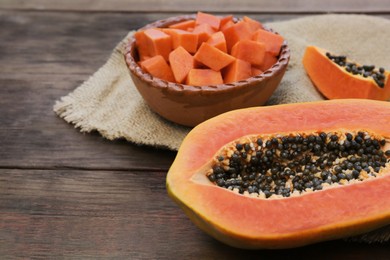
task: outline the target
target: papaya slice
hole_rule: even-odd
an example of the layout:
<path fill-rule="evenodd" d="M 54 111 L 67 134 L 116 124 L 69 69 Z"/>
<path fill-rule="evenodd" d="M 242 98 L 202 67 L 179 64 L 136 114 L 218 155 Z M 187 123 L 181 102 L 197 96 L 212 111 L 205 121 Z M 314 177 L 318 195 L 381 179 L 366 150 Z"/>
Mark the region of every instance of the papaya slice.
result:
<path fill-rule="evenodd" d="M 186 85 L 201 86 L 214 85 L 223 84 L 223 81 L 222 76 L 220 71 L 215 71 L 211 69 L 191 69 L 188 74 L 186 83 L 188 84 Z"/>
<path fill-rule="evenodd" d="M 383 69 L 384 68 L 375 71 L 373 66 L 360 65 L 347 59 L 344 56 L 331 56 L 327 50 L 314 46 L 307 46 L 303 59 L 303 65 L 308 75 L 316 88 L 328 99 L 356 98 L 380 100 L 390 100 L 390 72 Z M 338 62 L 335 62 L 335 57 L 337 57 Z"/>
<path fill-rule="evenodd" d="M 170 66 L 169 65 L 161 55 L 157 55 L 153 57 L 148 59 L 141 62 L 140 63 L 141 68 L 153 76 L 170 82 L 173 82 L 175 78 L 174 77 L 173 73 Z"/>
<path fill-rule="evenodd" d="M 333 100 L 251 108 L 232 111 L 215 117 L 193 128 L 184 140 L 166 178 L 168 194 L 184 211 L 197 226 L 218 240 L 234 247 L 254 249 L 269 248 L 289 248 L 361 234 L 390 224 L 390 115 L 390 102 L 355 99 Z M 275 187 L 282 187 L 281 191 L 277 192 Z"/>
<path fill-rule="evenodd" d="M 206 13 L 202 12 L 198 12 L 196 16 L 196 23 L 197 25 L 204 24 L 209 24 L 214 30 L 218 30 L 220 28 L 220 24 L 221 20 L 220 18 L 211 14 Z"/>
<path fill-rule="evenodd" d="M 174 29 L 179 29 L 188 31 L 189 29 L 193 29 L 195 26 L 196 25 L 195 20 L 189 20 L 185 21 L 173 24 L 168 27 Z"/>

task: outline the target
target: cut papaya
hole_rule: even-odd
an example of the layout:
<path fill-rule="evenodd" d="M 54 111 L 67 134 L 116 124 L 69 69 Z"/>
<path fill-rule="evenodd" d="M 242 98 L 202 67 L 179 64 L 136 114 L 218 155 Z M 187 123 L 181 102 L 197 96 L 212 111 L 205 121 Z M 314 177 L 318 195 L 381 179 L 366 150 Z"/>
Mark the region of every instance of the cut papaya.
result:
<path fill-rule="evenodd" d="M 218 31 L 210 36 L 210 37 L 206 43 L 210 44 L 210 45 L 215 47 L 219 49 L 224 52 L 227 52 L 227 48 L 226 41 L 224 35 L 221 31 Z"/>
<path fill-rule="evenodd" d="M 202 44 L 194 56 L 194 59 L 199 62 L 216 71 L 218 71 L 225 67 L 234 61 L 235 59 L 234 57 L 222 51 L 217 48 L 206 43 L 202 43 Z"/>
<path fill-rule="evenodd" d="M 231 26 L 226 27 L 221 31 L 224 33 L 227 44 L 228 52 L 230 52 L 232 47 L 239 41 L 242 40 L 251 39 L 252 35 L 251 26 L 248 22 L 240 21 Z"/>
<path fill-rule="evenodd" d="M 195 20 L 189 20 L 185 21 L 173 24 L 169 26 L 169 28 L 176 29 L 186 30 L 188 31 L 189 29 L 193 29 L 195 26 Z"/>
<path fill-rule="evenodd" d="M 169 60 L 173 74 L 175 78 L 176 82 L 180 83 L 184 82 L 190 70 L 194 68 L 194 59 L 191 54 L 186 51 L 183 47 L 180 46 L 171 52 L 169 56 Z"/>
<path fill-rule="evenodd" d="M 234 247 L 255 249 L 266 248 L 289 248 L 361 234 L 390 224 L 390 113 L 390 103 L 370 100 L 348 99 L 301 103 L 244 109 L 228 112 L 208 120 L 194 128 L 184 140 L 168 173 L 166 181 L 168 193 L 180 206 L 193 222 L 210 235 L 223 242 Z"/>
<path fill-rule="evenodd" d="M 248 62 L 243 60 L 237 59 L 233 62 L 227 67 L 226 68 L 224 72 L 224 83 L 230 83 L 250 78 L 252 75 L 252 71 L 251 64 Z"/>
<path fill-rule="evenodd" d="M 148 47 L 148 51 L 151 56 L 161 55 L 166 60 L 168 60 L 169 53 L 171 52 L 172 48 L 172 46 L 171 37 L 167 34 L 158 29 L 151 28 L 144 31 L 145 42 Z"/>
<path fill-rule="evenodd" d="M 141 62 L 140 63 L 141 68 L 153 76 L 167 81 L 172 82 L 174 81 L 174 77 L 171 69 L 169 65 L 161 55 L 157 55 L 153 57 L 148 59 Z"/>
<path fill-rule="evenodd" d="M 330 54 L 327 50 L 314 46 L 308 46 L 303 57 L 303 65 L 308 75 L 317 89 L 328 99 L 353 98 L 358 98 L 380 100 L 390 100 L 390 72 L 380 68 L 377 71 L 374 66 L 361 65 L 349 60 L 344 56 L 335 56 Z"/>
<path fill-rule="evenodd" d="M 196 23 L 197 25 L 204 24 L 209 24 L 214 30 L 218 30 L 220 28 L 220 24 L 221 20 L 220 18 L 211 14 L 206 13 L 202 12 L 198 12 L 196 18 Z"/>
<path fill-rule="evenodd" d="M 187 85 L 197 86 L 201 86 L 214 85 L 223 84 L 223 81 L 222 76 L 220 71 L 216 71 L 209 69 L 191 69 L 188 74 L 187 79 Z"/>
<path fill-rule="evenodd" d="M 252 35 L 252 39 L 256 41 L 260 42 L 266 45 L 266 51 L 270 53 L 275 56 L 278 56 L 280 52 L 282 46 L 284 42 L 284 38 L 281 35 L 261 29 L 259 29 Z"/>
<path fill-rule="evenodd" d="M 205 23 L 202 24 L 198 25 L 197 25 L 192 32 L 197 35 L 198 35 L 198 41 L 197 45 L 198 47 L 201 46 L 202 43 L 207 41 L 211 36 L 211 35 L 215 33 L 215 31 L 209 24 Z"/>
<path fill-rule="evenodd" d="M 175 49 L 180 46 L 187 50 L 190 53 L 195 53 L 197 50 L 198 35 L 184 30 L 178 29 L 165 28 L 161 30 L 171 36 L 172 44 L 172 48 Z"/>
<path fill-rule="evenodd" d="M 265 44 L 258 42 L 250 40 L 241 40 L 234 45 L 231 50 L 231 55 L 236 58 L 244 60 L 252 64 L 252 65 L 256 65 L 259 66 L 263 64 L 266 50 L 266 48 Z"/>

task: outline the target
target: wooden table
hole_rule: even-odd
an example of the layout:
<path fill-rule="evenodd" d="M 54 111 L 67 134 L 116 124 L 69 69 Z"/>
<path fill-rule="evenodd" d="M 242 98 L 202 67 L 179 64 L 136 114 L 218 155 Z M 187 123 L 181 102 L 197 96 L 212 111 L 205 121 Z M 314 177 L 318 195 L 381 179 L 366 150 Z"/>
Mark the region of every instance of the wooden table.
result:
<path fill-rule="evenodd" d="M 168 197 L 165 186 L 165 176 L 175 156 L 175 152 L 134 145 L 123 140 L 109 141 L 96 134 L 82 134 L 72 126 L 56 116 L 52 110 L 54 102 L 74 89 L 85 80 L 104 63 L 117 43 L 131 30 L 161 18 L 200 10 L 218 13 L 233 13 L 239 16 L 245 14 L 265 22 L 290 19 L 311 14 L 330 12 L 365 13 L 390 18 L 390 4 L 388 0 L 364 1 L 312 1 L 308 0 L 292 1 L 285 0 L 271 1 L 241 0 L 228 5 L 217 1 L 108 1 L 98 0 L 62 1 L 36 0 L 32 1 L 12 0 L 0 0 L 0 258 L 71 258 L 182 259 L 224 259 L 250 257 L 262 258 L 281 257 L 285 258 L 306 257 L 332 259 L 390 259 L 390 243 L 379 245 L 357 244 L 338 240 L 295 249 L 275 251 L 248 251 L 232 248 L 218 242 L 198 229 Z"/>

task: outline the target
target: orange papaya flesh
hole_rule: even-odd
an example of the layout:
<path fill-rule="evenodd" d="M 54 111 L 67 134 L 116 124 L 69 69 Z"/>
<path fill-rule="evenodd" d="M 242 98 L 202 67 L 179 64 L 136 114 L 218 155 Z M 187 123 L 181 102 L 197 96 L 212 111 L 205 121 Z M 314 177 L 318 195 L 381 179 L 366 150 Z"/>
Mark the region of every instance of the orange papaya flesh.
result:
<path fill-rule="evenodd" d="M 340 66 L 326 56 L 327 50 L 314 46 L 307 46 L 303 59 L 303 64 L 307 73 L 314 85 L 326 98 L 331 99 L 354 98 L 381 100 L 390 100 L 390 71 L 384 71 L 383 73 L 384 77 L 381 88 L 372 77 L 365 77 L 362 75 L 350 73 L 346 69 L 346 67 Z M 346 60 L 346 62 L 354 63 L 353 61 Z M 355 63 L 357 67 L 361 67 L 359 64 Z"/>
<path fill-rule="evenodd" d="M 223 148 L 230 143 L 252 135 L 261 136 L 270 136 L 326 132 L 352 133 L 364 131 L 386 141 L 382 148 L 390 150 L 390 103 L 380 101 L 353 99 L 343 100 L 333 100 L 251 108 L 231 111 L 208 120 L 194 128 L 185 138 L 169 171 L 166 180 L 168 193 L 179 205 L 194 223 L 210 235 L 223 242 L 234 247 L 255 249 L 268 248 L 289 248 L 361 234 L 390 224 L 390 188 L 389 166 L 384 167 L 378 177 L 321 190 L 304 193 L 300 195 L 273 199 L 266 199 L 242 194 L 217 186 L 208 179 L 207 173 Z M 384 152 L 389 156 L 389 152 Z"/>

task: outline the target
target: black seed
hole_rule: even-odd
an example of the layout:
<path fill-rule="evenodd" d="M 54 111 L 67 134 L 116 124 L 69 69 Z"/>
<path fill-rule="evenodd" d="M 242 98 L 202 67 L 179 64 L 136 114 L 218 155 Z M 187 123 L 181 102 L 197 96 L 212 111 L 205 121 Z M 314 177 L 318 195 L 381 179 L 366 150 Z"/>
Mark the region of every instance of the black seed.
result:
<path fill-rule="evenodd" d="M 384 73 L 385 71 L 386 70 L 382 67 L 380 67 L 379 70 L 380 73 Z"/>
<path fill-rule="evenodd" d="M 321 176 L 323 180 L 326 180 L 330 174 L 328 171 L 322 171 Z"/>
<path fill-rule="evenodd" d="M 386 156 L 390 156 L 390 150 L 386 150 L 388 151 L 385 151 L 385 154 Z"/>
<path fill-rule="evenodd" d="M 339 173 L 338 172 L 337 177 L 339 180 L 346 179 L 346 175 L 343 173 Z"/>
<path fill-rule="evenodd" d="M 217 185 L 221 187 L 225 185 L 225 180 L 223 179 L 219 179 L 216 181 Z"/>
<path fill-rule="evenodd" d="M 352 173 L 353 178 L 357 179 L 359 177 L 360 173 L 359 171 L 355 170 L 353 170 Z"/>
<path fill-rule="evenodd" d="M 242 144 L 238 143 L 236 145 L 236 149 L 239 151 L 243 149 L 243 148 Z"/>
<path fill-rule="evenodd" d="M 263 142 L 262 139 L 258 138 L 260 139 L 256 139 L 258 140 L 256 141 L 259 146 L 262 146 Z"/>
<path fill-rule="evenodd" d="M 332 140 L 330 141 L 337 141 L 338 140 L 338 136 L 336 135 L 331 135 L 330 139 Z"/>
<path fill-rule="evenodd" d="M 364 65 L 362 66 L 365 71 L 371 71 L 376 67 L 373 65 Z"/>
<path fill-rule="evenodd" d="M 218 156 L 218 161 L 220 161 L 220 162 L 224 160 L 224 157 L 222 156 Z"/>
<path fill-rule="evenodd" d="M 247 142 L 244 146 L 245 151 L 248 152 L 251 148 L 249 144 Z"/>
<path fill-rule="evenodd" d="M 272 194 L 270 191 L 266 190 L 264 191 L 263 191 L 265 195 L 266 198 L 269 198 Z"/>
<path fill-rule="evenodd" d="M 215 174 L 213 173 L 209 175 L 208 174 L 208 178 L 211 182 L 215 182 L 216 178 Z"/>
<path fill-rule="evenodd" d="M 312 188 L 313 186 L 313 184 L 310 180 L 309 182 L 307 182 L 303 185 L 307 188 Z"/>
<path fill-rule="evenodd" d="M 338 165 L 334 167 L 335 174 L 336 173 L 341 173 L 342 172 L 342 168 Z"/>
<path fill-rule="evenodd" d="M 336 175 L 332 175 L 331 178 L 332 183 L 333 182 L 337 182 L 338 181 L 338 177 Z"/>

